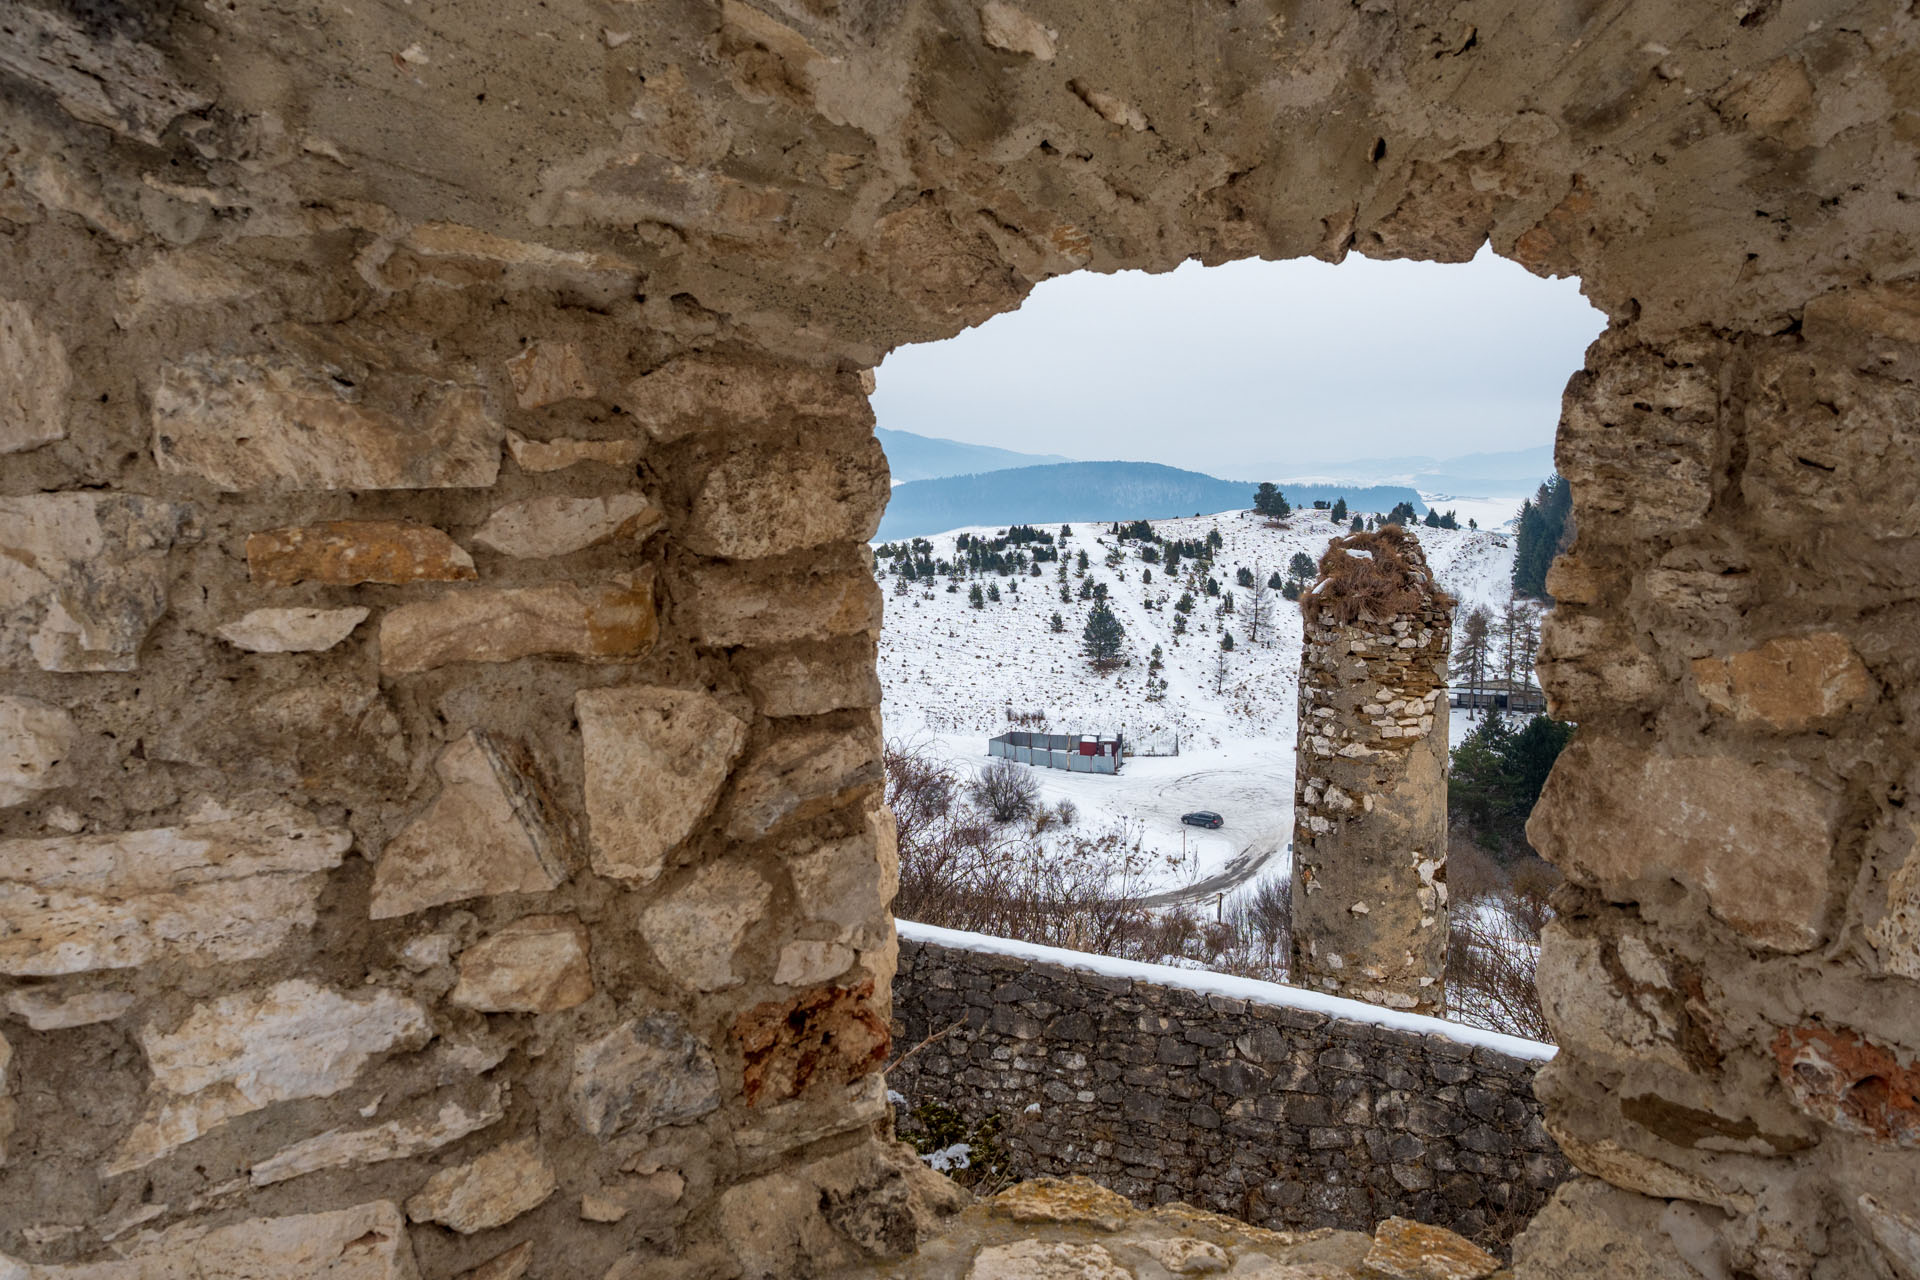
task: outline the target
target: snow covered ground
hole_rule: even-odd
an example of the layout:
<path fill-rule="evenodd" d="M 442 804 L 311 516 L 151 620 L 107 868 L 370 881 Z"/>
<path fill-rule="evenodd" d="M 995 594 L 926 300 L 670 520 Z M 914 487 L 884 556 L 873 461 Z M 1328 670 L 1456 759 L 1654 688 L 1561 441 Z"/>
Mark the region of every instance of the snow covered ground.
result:
<path fill-rule="evenodd" d="M 944 578 L 912 582 L 904 595 L 894 594 L 896 578 L 885 575 L 886 619 L 878 654 L 887 734 L 971 769 L 985 766 L 987 738 L 1011 728 L 1008 713 L 1043 716 L 1051 733 L 1123 732 L 1135 747 L 1170 749 L 1177 738 L 1178 756 L 1132 755 L 1118 777 L 1033 769 L 1048 804 L 1071 798 L 1086 825 L 1135 824 L 1154 870 L 1154 888 L 1200 903 L 1266 875 L 1285 874 L 1292 819 L 1294 733 L 1302 627 L 1297 607 L 1274 592 L 1271 633 L 1257 645 L 1246 641 L 1247 589 L 1235 584 L 1242 565 L 1264 580 L 1300 552 L 1317 562 L 1332 537 L 1345 532 L 1320 511 L 1297 511 L 1280 530 L 1248 510 L 1150 522 L 1165 540 L 1202 539 L 1217 529 L 1223 540 L 1211 573 L 1235 597 L 1236 613 L 1222 614 L 1183 561 L 1177 583 L 1139 558 L 1140 543 L 1121 543 L 1101 526 L 1077 525 L 1062 549 L 1072 601 L 1059 600 L 1058 563 L 1042 563 L 1042 577 L 978 575 L 950 593 Z M 1513 553 L 1510 532 L 1438 530 L 1420 526 L 1414 529 L 1441 584 L 1465 604 L 1496 608 L 1508 599 Z M 1107 586 L 1109 604 L 1126 630 L 1126 664 L 1109 673 L 1094 672 L 1082 653 L 1082 634 L 1092 601 L 1081 601 L 1073 557 L 1083 549 L 1089 555 L 1088 579 Z M 1179 816 L 1196 808 L 1218 811 L 1227 821 L 1217 832 L 1182 825 Z M 957 533 L 993 536 L 998 529 L 955 530 L 932 538 L 934 558 L 954 559 Z M 1146 668 L 1155 645 L 1162 649 L 1167 690 L 1155 699 Z M 1185 589 L 1195 594 L 1186 636 L 1174 635 L 1174 603 Z M 968 587 L 997 585 L 1002 598 L 977 611 L 969 606 Z M 1223 675 L 1217 667 L 1222 626 L 1235 634 Z M 1106 555 L 1123 544 L 1127 559 L 1109 568 Z M 1049 628 L 1056 610 L 1066 624 L 1060 633 Z"/>

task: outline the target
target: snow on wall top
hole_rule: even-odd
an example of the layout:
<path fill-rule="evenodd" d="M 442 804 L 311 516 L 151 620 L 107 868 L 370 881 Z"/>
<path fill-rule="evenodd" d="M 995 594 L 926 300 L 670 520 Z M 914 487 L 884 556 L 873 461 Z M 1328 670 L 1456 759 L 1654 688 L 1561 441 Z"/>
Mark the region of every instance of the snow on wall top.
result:
<path fill-rule="evenodd" d="M 1280 984 L 1216 973 L 1127 960 L 899 920 L 896 927 L 903 938 L 956 949 L 1010 956 L 1148 983 L 1320 1013 L 1340 1019 L 1429 1035 L 1527 1060 L 1548 1061 L 1558 1052 L 1556 1046 L 1430 1017 L 1422 1016 Z"/>

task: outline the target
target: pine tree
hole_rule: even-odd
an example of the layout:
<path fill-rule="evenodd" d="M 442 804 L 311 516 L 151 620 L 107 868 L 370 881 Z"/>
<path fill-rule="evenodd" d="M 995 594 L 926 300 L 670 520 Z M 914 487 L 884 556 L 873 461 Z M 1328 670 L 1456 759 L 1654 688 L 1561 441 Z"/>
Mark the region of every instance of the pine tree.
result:
<path fill-rule="evenodd" d="M 1194 607 L 1195 602 L 1191 592 L 1183 591 L 1173 607 L 1178 614 L 1184 615 L 1191 612 Z"/>
<path fill-rule="evenodd" d="M 1082 600 L 1092 599 L 1094 592 L 1094 588 L 1091 580 L 1082 579 L 1078 594 L 1078 598 Z"/>
<path fill-rule="evenodd" d="M 1296 579 L 1289 579 L 1282 588 L 1282 596 L 1289 601 L 1297 601 L 1301 593 L 1301 583 Z"/>
<path fill-rule="evenodd" d="M 997 585 L 990 584 L 987 589 L 987 597 L 991 602 L 1000 603 L 1001 596 Z"/>
<path fill-rule="evenodd" d="M 1223 632 L 1220 644 L 1220 648 L 1225 651 L 1231 651 L 1234 647 L 1234 640 L 1231 632 Z"/>
<path fill-rule="evenodd" d="M 1059 586 L 1059 597 L 1062 603 L 1071 603 L 1072 597 L 1071 591 L 1067 584 L 1063 582 Z"/>
<path fill-rule="evenodd" d="M 1281 496 L 1276 486 L 1270 482 L 1264 482 L 1259 485 L 1253 501 L 1253 510 L 1258 514 L 1272 516 L 1276 514 L 1274 509 Z"/>
<path fill-rule="evenodd" d="M 1111 667 L 1117 663 L 1125 637 L 1125 630 L 1105 602 L 1096 602 L 1090 613 L 1083 634 L 1083 650 L 1096 668 Z"/>
<path fill-rule="evenodd" d="M 1064 632 L 1065 628 L 1064 620 L 1061 614 L 1056 610 L 1051 617 L 1051 630 L 1056 633 Z"/>
<path fill-rule="evenodd" d="M 1089 564 L 1089 557 L 1087 552 L 1083 549 L 1077 553 L 1077 561 L 1076 566 L 1079 573 L 1083 574 L 1088 570 Z"/>
<path fill-rule="evenodd" d="M 1356 514 L 1352 519 L 1349 529 L 1349 534 L 1356 534 L 1362 532 L 1366 526 L 1361 516 Z"/>
<path fill-rule="evenodd" d="M 1210 551 L 1217 551 L 1222 548 L 1224 539 L 1217 528 L 1216 528 L 1209 531 L 1206 541 Z"/>
<path fill-rule="evenodd" d="M 1546 586 L 1546 572 L 1552 560 L 1571 540 L 1571 495 L 1566 479 L 1556 473 L 1540 486 L 1533 499 L 1523 504 L 1517 525 L 1512 589 L 1523 595 L 1551 602 Z"/>
<path fill-rule="evenodd" d="M 1477 606 L 1460 623 L 1450 673 L 1454 678 L 1465 678 L 1470 694 L 1470 706 L 1480 706 L 1480 692 L 1486 678 L 1491 657 L 1490 625 L 1493 616 L 1482 606 Z"/>
<path fill-rule="evenodd" d="M 985 599 L 982 587 L 976 582 L 970 589 L 969 600 L 970 606 L 975 609 L 984 609 Z"/>
<path fill-rule="evenodd" d="M 1434 510 L 1430 508 L 1424 520 L 1424 524 L 1430 528 L 1437 528 L 1442 527 L 1438 513 Z"/>
<path fill-rule="evenodd" d="M 1334 504 L 1331 510 L 1330 519 L 1336 523 L 1342 523 L 1348 520 L 1348 506 L 1344 497 L 1340 497 Z"/>
<path fill-rule="evenodd" d="M 1267 581 L 1268 588 L 1274 590 L 1279 590 L 1283 585 L 1283 579 L 1281 573 L 1277 570 L 1270 575 Z"/>
<path fill-rule="evenodd" d="M 1296 579 L 1305 580 L 1314 578 L 1317 574 L 1317 567 L 1314 561 L 1303 552 L 1295 552 L 1290 560 L 1288 567 L 1290 576 Z"/>

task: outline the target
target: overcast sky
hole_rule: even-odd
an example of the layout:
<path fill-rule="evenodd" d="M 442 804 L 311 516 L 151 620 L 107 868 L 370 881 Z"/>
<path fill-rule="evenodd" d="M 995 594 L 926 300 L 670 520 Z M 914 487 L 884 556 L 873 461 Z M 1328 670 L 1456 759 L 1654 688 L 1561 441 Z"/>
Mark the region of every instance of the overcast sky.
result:
<path fill-rule="evenodd" d="M 1338 267 L 1307 259 L 1275 263 L 1246 261 L 1208 269 L 1191 262 L 1170 273 L 1073 274 L 1040 284 L 1021 308 L 944 342 L 900 348 L 878 369 L 875 403 L 879 426 L 1033 453 L 1160 462 L 1228 477 L 1305 474 L 1318 465 L 1352 459 L 1501 451 L 1551 443 L 1562 389 L 1605 322 L 1569 280 L 1543 280 L 1485 250 L 1469 265 L 1376 261 L 1353 255 Z"/>

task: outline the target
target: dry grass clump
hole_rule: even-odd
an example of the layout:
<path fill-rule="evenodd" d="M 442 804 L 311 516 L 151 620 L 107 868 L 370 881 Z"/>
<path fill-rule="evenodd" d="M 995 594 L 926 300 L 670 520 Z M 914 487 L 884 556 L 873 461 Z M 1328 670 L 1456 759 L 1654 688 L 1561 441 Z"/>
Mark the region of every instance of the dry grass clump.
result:
<path fill-rule="evenodd" d="M 1300 595 L 1300 608 L 1309 624 L 1327 617 L 1341 624 L 1353 622 L 1364 612 L 1380 620 L 1414 611 L 1430 596 L 1441 609 L 1450 609 L 1453 601 L 1434 585 L 1423 554 L 1414 536 L 1399 525 L 1385 525 L 1375 531 L 1358 533 L 1334 539 L 1320 561 L 1316 583 Z M 1351 550 L 1367 553 L 1352 556 Z"/>

